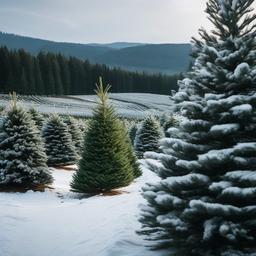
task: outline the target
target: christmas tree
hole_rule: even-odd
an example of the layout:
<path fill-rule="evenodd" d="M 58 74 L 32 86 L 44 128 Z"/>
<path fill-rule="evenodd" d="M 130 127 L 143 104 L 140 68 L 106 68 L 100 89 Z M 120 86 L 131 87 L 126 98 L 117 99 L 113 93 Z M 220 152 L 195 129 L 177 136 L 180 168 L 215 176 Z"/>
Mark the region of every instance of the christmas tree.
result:
<path fill-rule="evenodd" d="M 130 127 L 129 132 L 129 137 L 131 141 L 132 145 L 134 145 L 135 137 L 136 137 L 136 133 L 138 129 L 138 125 L 135 123 Z"/>
<path fill-rule="evenodd" d="M 78 154 L 79 155 L 81 154 L 83 146 L 83 133 L 80 128 L 80 123 L 74 118 L 69 116 L 65 121 L 66 125 L 67 123 L 69 134 L 70 132 L 73 144 L 75 147 Z"/>
<path fill-rule="evenodd" d="M 178 124 L 178 122 L 177 117 L 176 119 L 174 115 L 169 115 L 166 119 L 162 126 L 164 131 L 165 136 L 167 137 L 171 137 L 171 134 L 169 133 L 169 129 L 177 126 Z"/>
<path fill-rule="evenodd" d="M 35 123 L 39 130 L 41 131 L 43 126 L 44 120 L 43 114 L 42 116 L 35 108 L 30 108 L 29 113 L 30 114 L 32 119 Z"/>
<path fill-rule="evenodd" d="M 184 80 L 180 82 L 180 91 L 172 97 L 185 119 L 180 124 L 178 128 L 171 128 L 172 138 L 165 138 L 160 142 L 162 154 L 148 154 L 147 166 L 162 178 L 160 182 L 153 184 L 148 184 L 144 189 L 144 196 L 147 200 L 147 205 L 143 207 L 141 221 L 143 225 L 142 233 L 149 235 L 149 239 L 157 241 L 157 246 L 165 246 L 176 251 L 176 255 L 188 255 L 203 256 L 207 255 L 236 256 L 255 255 L 256 247 L 256 135 L 256 43 L 255 39 L 256 33 L 255 19 L 256 15 L 251 7 L 253 0 L 209 0 L 206 11 L 210 20 L 216 28 L 210 34 L 203 29 L 200 30 L 201 40 L 194 39 L 194 53 L 195 61 L 192 69 Z"/>
<path fill-rule="evenodd" d="M 79 168 L 73 177 L 73 180 L 71 184 L 72 190 L 79 192 L 90 193 L 99 193 L 128 185 L 134 180 L 134 173 L 135 159 L 132 155 L 131 150 L 132 146 L 128 143 L 129 139 L 122 123 L 118 118 L 112 106 L 108 104 L 107 99 L 108 99 L 107 94 L 109 87 L 103 88 L 102 79 L 97 87 L 97 94 L 99 101 L 98 105 L 94 110 L 94 114 L 89 124 L 88 130 L 85 135 L 84 146 L 84 150 L 79 164 Z"/>
<path fill-rule="evenodd" d="M 159 140 L 163 135 L 163 133 L 159 123 L 154 117 L 150 116 L 149 116 L 142 122 L 139 128 L 136 133 L 134 144 L 136 154 L 139 159 L 143 158 L 144 153 L 148 151 L 153 151 L 157 152 L 159 149 Z"/>
<path fill-rule="evenodd" d="M 131 162 L 131 164 L 133 168 L 133 174 L 134 178 L 137 178 L 141 176 L 142 174 L 142 172 L 139 165 L 137 157 L 134 151 L 133 146 L 131 142 L 130 135 L 130 130 L 127 135 L 127 129 L 125 124 L 123 121 L 123 129 L 120 131 L 124 133 L 123 136 L 125 138 L 127 138 L 127 144 L 128 152 L 128 156 Z"/>
<path fill-rule="evenodd" d="M 51 115 L 44 125 L 43 128 L 43 136 L 45 144 L 45 148 L 48 159 L 48 166 L 63 166 L 68 165 L 75 164 L 78 158 L 75 147 L 74 147 L 70 133 L 68 131 L 68 127 L 59 116 L 55 114 L 56 115 Z"/>
<path fill-rule="evenodd" d="M 39 185 L 44 185 L 52 183 L 52 177 L 49 171 L 46 163 L 47 159 L 44 149 L 40 133 L 28 113 L 19 106 L 17 106 L 16 100 L 16 96 L 15 92 L 12 96 L 12 104 L 6 111 L 5 116 L 1 119 L 0 126 L 0 187 L 20 186 L 26 189 L 33 188 Z"/>

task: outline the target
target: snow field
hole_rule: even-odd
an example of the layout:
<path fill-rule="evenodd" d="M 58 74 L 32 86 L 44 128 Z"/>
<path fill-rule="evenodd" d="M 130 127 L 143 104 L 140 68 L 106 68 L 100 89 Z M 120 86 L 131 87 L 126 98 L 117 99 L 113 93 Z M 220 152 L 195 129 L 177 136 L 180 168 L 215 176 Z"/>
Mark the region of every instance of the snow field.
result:
<path fill-rule="evenodd" d="M 96 96 L 92 95 L 71 96 L 55 97 L 33 96 L 28 96 L 18 95 L 18 100 L 24 108 L 29 108 L 33 107 L 37 110 L 42 113 L 56 113 L 61 114 L 78 116 L 91 117 L 92 115 L 92 110 L 96 104 Z M 127 93 L 121 94 L 109 94 L 110 99 L 110 103 L 115 107 L 119 116 L 130 118 L 144 118 L 147 114 L 153 113 L 156 115 L 161 115 L 163 111 L 171 111 L 173 104 L 169 96 L 163 95 L 150 94 L 136 93 Z M 8 105 L 9 100 L 9 96 L 7 95 L 0 94 L 0 106 L 4 106 Z"/>
<path fill-rule="evenodd" d="M 159 179 L 155 174 L 145 169 L 143 171 L 143 176 L 138 179 L 128 187 L 120 189 L 121 194 L 110 196 L 99 195 L 86 198 L 79 198 L 78 194 L 70 192 L 69 185 L 73 172 L 61 169 L 55 169 L 51 169 L 55 180 L 51 190 L 45 192 L 9 193 L 0 193 L 0 256 L 7 256 L 109 256 L 164 256 L 164 252 L 150 251 L 142 237 L 136 234 L 136 230 L 140 230 L 140 223 L 138 222 L 139 210 L 138 205 L 144 202 L 140 191 L 142 186 L 147 182 L 154 182 Z"/>

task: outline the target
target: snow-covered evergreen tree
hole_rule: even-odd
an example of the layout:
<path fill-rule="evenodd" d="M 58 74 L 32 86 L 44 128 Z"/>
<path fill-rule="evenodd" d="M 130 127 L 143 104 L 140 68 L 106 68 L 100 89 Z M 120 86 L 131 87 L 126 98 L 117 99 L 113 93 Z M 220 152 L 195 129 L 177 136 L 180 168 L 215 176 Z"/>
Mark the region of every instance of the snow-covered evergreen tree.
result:
<path fill-rule="evenodd" d="M 50 115 L 49 119 L 45 123 L 43 127 L 43 136 L 45 144 L 45 148 L 48 159 L 48 166 L 63 166 L 73 164 L 75 164 L 78 159 L 78 155 L 77 155 L 75 147 L 73 144 L 72 139 L 67 126 L 63 121 L 60 116 L 56 115 Z"/>
<path fill-rule="evenodd" d="M 138 126 L 135 122 L 129 129 L 129 137 L 131 141 L 132 145 L 134 145 L 135 137 L 136 137 L 136 133 L 138 129 Z"/>
<path fill-rule="evenodd" d="M 97 94 L 99 99 L 99 103 L 95 109 L 94 114 L 89 124 L 88 130 L 85 135 L 84 146 L 84 150 L 82 154 L 82 158 L 79 163 L 79 168 L 73 177 L 73 180 L 71 186 L 74 191 L 88 193 L 99 193 L 121 187 L 130 184 L 134 178 L 136 170 L 135 169 L 136 164 L 134 155 L 132 153 L 132 148 L 126 131 L 122 122 L 118 119 L 112 106 L 108 104 L 107 99 L 108 87 L 104 90 L 101 78 L 100 83 L 97 89 Z"/>
<path fill-rule="evenodd" d="M 0 187 L 20 186 L 27 189 L 40 185 L 50 184 L 52 181 L 52 177 L 48 169 L 47 163 L 47 158 L 44 149 L 41 135 L 34 122 L 26 111 L 16 104 L 16 95 L 14 94 L 11 106 L 6 111 L 5 116 L 1 119 L 0 126 Z"/>
<path fill-rule="evenodd" d="M 88 122 L 90 121 L 82 119 L 79 119 L 77 120 L 79 128 L 83 134 L 85 133 L 88 127 Z"/>
<path fill-rule="evenodd" d="M 67 123 L 69 134 L 70 132 L 73 144 L 75 147 L 78 154 L 79 156 L 82 152 L 83 144 L 83 133 L 81 129 L 80 128 L 80 123 L 74 118 L 69 116 L 65 121 L 66 125 Z"/>
<path fill-rule="evenodd" d="M 158 121 L 152 116 L 148 116 L 140 125 L 136 133 L 134 144 L 135 151 L 137 156 L 139 159 L 143 158 L 144 153 L 148 151 L 151 151 L 158 152 L 159 146 L 158 141 L 159 143 L 159 139 L 163 136 L 163 132 Z"/>
<path fill-rule="evenodd" d="M 30 114 L 32 119 L 35 123 L 40 131 L 41 131 L 43 126 L 44 120 L 44 119 L 43 115 L 38 112 L 35 108 L 31 108 L 29 111 L 29 115 Z"/>
<path fill-rule="evenodd" d="M 143 233 L 148 234 L 150 238 L 157 241 L 158 246 L 165 246 L 175 250 L 177 255 L 213 256 L 217 255 L 228 256 L 252 256 L 256 254 L 256 116 L 256 27 L 254 22 L 256 15 L 251 8 L 253 0 L 209 0 L 206 11 L 215 28 L 211 35 L 204 30 L 200 30 L 201 40 L 194 40 L 194 50 L 195 62 L 192 69 L 184 80 L 180 82 L 180 90 L 173 98 L 181 112 L 186 119 L 176 128 L 171 129 L 172 138 L 165 138 L 160 142 L 162 153 L 150 153 L 146 155 L 148 167 L 153 170 L 163 179 L 159 182 L 154 184 L 148 184 L 144 189 L 144 196 L 148 202 L 142 210 Z"/>
<path fill-rule="evenodd" d="M 176 119 L 174 115 L 169 115 L 166 119 L 162 126 L 164 131 L 165 136 L 167 137 L 171 137 L 171 135 L 169 131 L 169 129 L 177 126 L 178 124 L 178 122 L 177 117 Z"/>

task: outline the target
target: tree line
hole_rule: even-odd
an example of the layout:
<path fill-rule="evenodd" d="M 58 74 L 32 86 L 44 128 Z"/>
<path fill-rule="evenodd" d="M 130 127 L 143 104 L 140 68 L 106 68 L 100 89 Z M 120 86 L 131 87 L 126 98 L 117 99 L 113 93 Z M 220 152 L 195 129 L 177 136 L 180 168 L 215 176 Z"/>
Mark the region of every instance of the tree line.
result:
<path fill-rule="evenodd" d="M 15 91 L 20 94 L 31 95 L 47 95 L 90 94 L 94 93 L 95 83 L 100 75 L 112 85 L 111 92 L 137 92 L 163 94 L 170 94 L 171 90 L 176 90 L 178 75 L 169 76 L 160 74 L 151 74 L 135 72 L 125 71 L 118 68 L 110 68 L 105 65 L 97 64 L 92 64 L 87 61 L 83 61 L 74 57 L 66 57 L 60 54 L 55 54 L 47 52 L 41 52 L 36 56 L 31 55 L 22 49 L 14 50 L 10 50 L 5 47 L 0 47 L 0 93 L 8 93 L 11 91 Z"/>

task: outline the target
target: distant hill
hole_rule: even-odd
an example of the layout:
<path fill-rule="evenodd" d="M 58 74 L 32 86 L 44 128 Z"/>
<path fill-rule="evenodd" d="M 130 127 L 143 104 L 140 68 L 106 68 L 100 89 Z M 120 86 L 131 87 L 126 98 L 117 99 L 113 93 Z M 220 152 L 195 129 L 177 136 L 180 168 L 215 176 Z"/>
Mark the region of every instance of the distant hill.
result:
<path fill-rule="evenodd" d="M 4 45 L 11 49 L 17 49 L 22 48 L 35 55 L 41 51 L 57 53 L 61 53 L 67 56 L 73 56 L 82 59 L 88 59 L 90 62 L 104 64 L 114 67 L 120 67 L 127 70 L 138 71 L 142 72 L 143 71 L 153 73 L 159 72 L 169 74 L 186 71 L 189 65 L 190 59 L 189 55 L 192 47 L 188 44 L 145 44 L 121 42 L 106 44 L 80 44 L 74 43 L 56 42 L 11 34 L 4 33 L 0 32 L 0 46 Z"/>
<path fill-rule="evenodd" d="M 97 46 L 102 46 L 109 47 L 115 49 L 121 49 L 131 47 L 142 45 L 146 45 L 147 44 L 139 43 L 123 42 L 116 42 L 112 43 L 101 44 L 97 43 L 91 44 L 88 45 Z"/>

